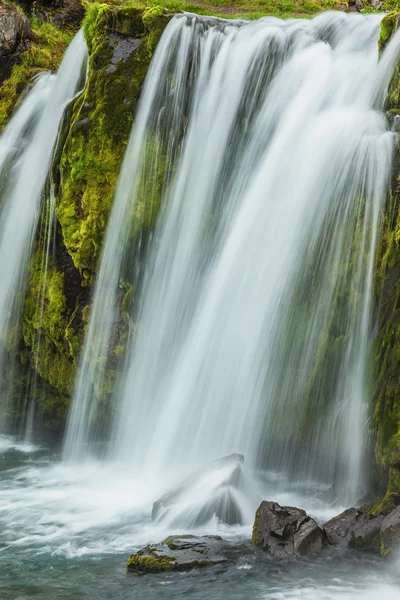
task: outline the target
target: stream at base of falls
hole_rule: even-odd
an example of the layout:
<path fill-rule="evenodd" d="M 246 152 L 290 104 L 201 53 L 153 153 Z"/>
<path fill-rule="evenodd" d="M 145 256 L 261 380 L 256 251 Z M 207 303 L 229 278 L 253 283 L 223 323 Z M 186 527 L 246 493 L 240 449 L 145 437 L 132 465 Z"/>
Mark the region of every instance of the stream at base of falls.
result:
<path fill-rule="evenodd" d="M 163 482 L 136 480 L 129 466 L 124 464 L 92 462 L 73 464 L 61 463 L 59 454 L 42 447 L 19 442 L 10 437 L 0 436 L 0 600 L 69 600 L 176 599 L 217 600 L 239 599 L 298 600 L 397 600 L 400 596 L 400 557 L 388 561 L 356 551 L 333 550 L 317 558 L 285 559 L 270 558 L 263 554 L 245 558 L 228 566 L 222 565 L 185 573 L 162 574 L 137 577 L 126 572 L 126 561 L 131 552 L 150 542 L 160 542 L 167 534 L 184 532 L 163 530 L 150 521 L 151 506 L 162 488 Z M 274 492 L 274 477 L 271 473 L 264 489 L 265 498 L 302 507 L 322 523 L 345 507 L 325 505 L 317 489 L 313 498 Z M 250 539 L 251 524 L 241 527 L 230 527 L 211 522 L 195 533 L 217 533 L 227 539 Z"/>

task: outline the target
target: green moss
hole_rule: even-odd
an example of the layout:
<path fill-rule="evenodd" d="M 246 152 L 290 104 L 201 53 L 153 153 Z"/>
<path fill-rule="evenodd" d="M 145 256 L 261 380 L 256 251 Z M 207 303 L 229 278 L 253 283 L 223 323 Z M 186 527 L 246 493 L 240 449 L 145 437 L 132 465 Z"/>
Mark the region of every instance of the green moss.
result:
<path fill-rule="evenodd" d="M 71 353 L 71 346 L 77 347 L 77 341 L 69 329 L 70 314 L 67 309 L 64 291 L 64 274 L 59 271 L 50 259 L 44 288 L 41 248 L 39 248 L 34 254 L 31 264 L 22 326 L 25 345 L 30 351 L 29 355 L 31 364 L 39 375 L 60 393 L 71 394 L 75 372 L 75 366 L 74 357 Z"/>
<path fill-rule="evenodd" d="M 64 243 L 84 281 L 91 284 L 96 267 L 123 156 L 127 145 L 140 92 L 156 45 L 162 32 L 168 21 L 162 9 L 150 9 L 143 14 L 136 8 L 115 9 L 106 4 L 96 4 L 91 6 L 84 25 L 90 51 L 89 78 L 83 95 L 75 105 L 60 161 L 60 187 L 57 215 L 61 225 Z M 115 34 L 128 32 L 137 40 L 137 47 L 128 58 L 117 60 L 113 58 L 120 39 Z M 152 207 L 143 211 L 143 205 L 139 202 L 136 208 L 136 231 L 153 223 L 150 213 L 154 213 L 152 203 L 146 198 L 146 207 Z"/>
<path fill-rule="evenodd" d="M 53 26 L 49 23 L 38 24 L 34 21 L 32 29 L 35 39 L 29 43 L 29 48 L 20 55 L 18 62 L 14 66 L 10 78 L 3 82 L 0 88 L 0 132 L 4 127 L 12 113 L 18 104 L 22 93 L 31 82 L 33 77 L 43 71 L 56 71 L 61 61 L 67 46 L 71 40 L 73 33 L 70 31 L 62 31 Z"/>

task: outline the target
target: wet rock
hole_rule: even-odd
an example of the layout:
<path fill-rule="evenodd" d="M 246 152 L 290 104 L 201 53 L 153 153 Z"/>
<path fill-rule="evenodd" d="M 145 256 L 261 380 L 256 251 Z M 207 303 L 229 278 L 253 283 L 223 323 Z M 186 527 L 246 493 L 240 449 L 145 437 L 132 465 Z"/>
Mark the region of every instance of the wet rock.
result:
<path fill-rule="evenodd" d="M 138 575 L 149 573 L 158 573 L 168 571 L 185 571 L 235 561 L 242 557 L 251 555 L 255 552 L 248 546 L 244 544 L 235 544 L 224 540 L 219 536 L 200 536 L 178 535 L 169 537 L 160 544 L 149 545 L 129 557 L 127 565 L 128 571 Z"/>
<path fill-rule="evenodd" d="M 244 488 L 244 475 L 243 470 L 244 456 L 240 454 L 233 454 L 226 457 L 212 461 L 193 475 L 186 479 L 177 487 L 165 494 L 153 504 L 152 513 L 152 520 L 159 520 L 169 519 L 172 526 L 180 524 L 180 526 L 196 527 L 206 524 L 214 515 L 221 521 L 230 525 L 242 524 L 243 520 L 242 512 L 238 502 L 237 492 Z"/>
<path fill-rule="evenodd" d="M 256 512 L 253 530 L 252 542 L 271 554 L 279 557 L 315 555 L 319 553 L 327 542 L 325 533 L 312 518 L 308 516 L 304 510 L 294 507 L 282 507 L 278 503 L 263 501 Z"/>
<path fill-rule="evenodd" d="M 379 535 L 384 516 L 374 516 L 351 507 L 324 524 L 323 528 L 330 544 L 334 545 L 358 547 L 359 548 L 379 551 L 380 542 Z"/>
<path fill-rule="evenodd" d="M 381 528 L 381 550 L 382 554 L 386 556 L 392 551 L 394 547 L 400 545 L 400 505 L 385 517 L 383 517 Z"/>
<path fill-rule="evenodd" d="M 110 73 L 115 71 L 117 63 L 121 60 L 125 61 L 130 58 L 139 47 L 143 41 L 140 39 L 135 39 L 116 33 L 114 33 L 109 36 L 111 42 L 114 46 L 114 50 L 113 55 L 110 62 L 111 63 L 106 72 Z"/>

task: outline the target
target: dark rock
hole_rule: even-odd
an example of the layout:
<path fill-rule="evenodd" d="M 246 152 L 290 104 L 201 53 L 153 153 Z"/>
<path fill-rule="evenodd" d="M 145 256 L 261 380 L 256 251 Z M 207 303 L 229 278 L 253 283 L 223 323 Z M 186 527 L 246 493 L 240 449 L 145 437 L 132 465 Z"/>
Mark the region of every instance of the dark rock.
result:
<path fill-rule="evenodd" d="M 184 535 L 180 536 L 170 536 L 160 544 L 149 545 L 129 557 L 127 565 L 128 571 L 138 575 L 149 573 L 156 573 L 168 571 L 183 571 L 235 561 L 242 557 L 251 555 L 255 552 L 248 546 L 244 544 L 235 544 L 224 540 L 219 536 L 205 536 L 201 537 L 195 536 Z"/>
<path fill-rule="evenodd" d="M 136 51 L 142 43 L 142 39 L 136 39 L 125 36 L 121 34 L 116 33 L 112 33 L 109 37 L 111 42 L 114 46 L 114 50 L 113 55 L 110 62 L 111 63 L 106 72 L 113 72 L 116 70 L 116 66 L 120 59 L 124 61 L 124 62 L 132 56 Z"/>
<path fill-rule="evenodd" d="M 13 54 L 17 51 L 21 43 L 22 43 L 27 39 L 33 39 L 33 34 L 30 27 L 30 23 L 27 17 L 10 4 L 2 3 L 0 6 L 0 56 Z"/>
<path fill-rule="evenodd" d="M 172 520 L 172 525 L 189 526 L 197 527 L 206 524 L 214 515 L 223 522 L 229 524 L 242 524 L 243 520 L 242 513 L 234 491 L 243 489 L 244 476 L 243 471 L 244 457 L 240 454 L 234 454 L 212 461 L 193 475 L 183 481 L 180 485 L 164 495 L 153 504 L 152 513 L 152 520 L 158 520 L 168 518 L 173 518 L 174 510 L 177 514 L 176 521 Z M 200 491 L 196 494 L 190 494 L 195 489 Z"/>
<path fill-rule="evenodd" d="M 350 546 L 373 550 L 379 550 L 379 535 L 383 519 L 383 516 L 374 516 L 354 508 L 350 508 L 324 524 L 323 528 L 330 544 L 335 545 Z"/>
<path fill-rule="evenodd" d="M 313 519 L 308 516 L 304 510 L 293 507 L 282 507 L 278 503 L 263 501 L 257 510 L 254 524 L 252 542 L 273 555 L 282 557 L 289 556 L 300 556 L 313 555 L 319 553 L 327 542 L 324 532 Z"/>
<path fill-rule="evenodd" d="M 3 2 L 0 5 L 0 84 L 11 75 L 12 68 L 17 58 L 28 46 L 28 41 L 34 39 L 33 33 L 30 26 L 30 23 L 26 16 L 20 12 L 13 6 Z"/>
<path fill-rule="evenodd" d="M 396 545 L 400 545 L 400 506 L 396 508 L 384 518 L 381 527 L 381 550 L 383 555 L 388 555 Z"/>

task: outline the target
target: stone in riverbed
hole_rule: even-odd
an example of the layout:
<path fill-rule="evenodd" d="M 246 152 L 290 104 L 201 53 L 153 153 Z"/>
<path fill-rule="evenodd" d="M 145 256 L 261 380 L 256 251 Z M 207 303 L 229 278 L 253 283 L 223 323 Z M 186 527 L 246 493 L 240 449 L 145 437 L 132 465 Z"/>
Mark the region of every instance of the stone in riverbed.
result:
<path fill-rule="evenodd" d="M 349 508 L 323 525 L 323 528 L 330 544 L 335 545 L 356 547 L 362 549 L 379 552 L 380 544 L 379 536 L 384 516 L 374 516 L 354 508 Z"/>
<path fill-rule="evenodd" d="M 242 557 L 252 555 L 253 551 L 250 547 L 244 544 L 237 544 L 225 541 L 219 536 L 198 536 L 182 535 L 180 536 L 170 536 L 160 544 L 149 545 L 129 557 L 127 565 L 128 571 L 138 575 L 143 575 L 147 573 L 158 573 L 168 571 L 183 571 L 235 561 Z"/>
<path fill-rule="evenodd" d="M 313 519 L 308 516 L 304 510 L 293 507 L 282 507 L 278 503 L 263 501 L 256 512 L 253 530 L 252 542 L 271 554 L 279 557 L 315 555 L 321 551 L 327 542 L 324 532 Z"/>

